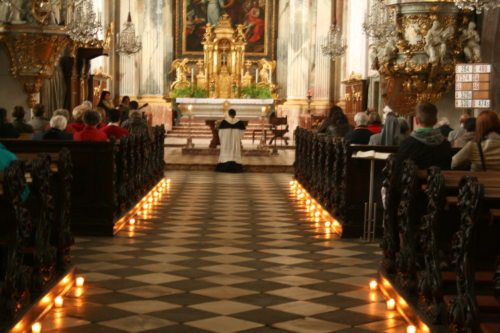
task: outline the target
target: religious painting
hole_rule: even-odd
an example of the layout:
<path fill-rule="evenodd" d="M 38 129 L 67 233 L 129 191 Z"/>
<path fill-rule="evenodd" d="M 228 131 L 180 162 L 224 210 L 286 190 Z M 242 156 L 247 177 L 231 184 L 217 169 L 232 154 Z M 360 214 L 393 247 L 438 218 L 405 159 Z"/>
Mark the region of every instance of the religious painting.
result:
<path fill-rule="evenodd" d="M 203 45 L 201 44 L 207 23 L 216 26 L 220 17 L 225 14 L 229 15 L 234 28 L 239 24 L 243 24 L 247 41 L 246 56 L 252 58 L 266 58 L 275 59 L 276 23 L 276 12 L 278 0 L 176 0 L 175 47 L 176 58 L 203 56 Z"/>

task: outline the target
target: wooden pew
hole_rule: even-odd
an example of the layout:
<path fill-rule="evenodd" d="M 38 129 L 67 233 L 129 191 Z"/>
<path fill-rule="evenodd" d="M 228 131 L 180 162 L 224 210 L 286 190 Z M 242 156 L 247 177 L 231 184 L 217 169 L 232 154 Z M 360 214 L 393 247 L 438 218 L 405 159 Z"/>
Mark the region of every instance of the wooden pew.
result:
<path fill-rule="evenodd" d="M 55 154 L 63 148 L 69 149 L 73 166 L 73 171 L 71 213 L 71 221 L 73 233 L 80 235 L 113 235 L 117 230 L 115 224 L 149 189 L 163 177 L 164 167 L 164 149 L 163 145 L 165 133 L 163 126 L 153 128 L 153 138 L 125 138 L 118 142 L 33 141 L 13 140 L 0 140 L 12 152 L 21 156 L 26 156 L 41 153 Z"/>
<path fill-rule="evenodd" d="M 384 256 L 380 269 L 382 280 L 390 281 L 391 287 L 382 287 L 384 293 L 393 298 L 403 297 L 408 305 L 404 310 L 414 322 L 424 322 L 432 331 L 467 332 L 497 332 L 500 327 L 500 303 L 497 296 L 500 289 L 498 278 L 500 246 L 500 227 L 490 223 L 489 215 L 483 214 L 493 207 L 500 208 L 500 196 L 490 196 L 489 200 L 485 199 L 486 189 L 498 187 L 498 181 L 482 182 L 499 178 L 500 174 L 475 173 L 459 171 L 441 171 L 437 168 L 432 168 L 427 171 L 418 170 L 412 162 L 405 162 L 400 180 L 394 179 L 395 162 L 391 156 L 384 171 L 384 185 L 388 189 L 387 208 L 384 212 L 384 235 L 381 245 Z M 454 193 L 457 197 L 457 205 L 450 208 L 445 207 L 445 198 Z"/>
<path fill-rule="evenodd" d="M 64 212 L 69 212 L 70 196 L 70 184 L 64 181 L 71 176 L 69 152 L 63 150 L 58 156 L 57 169 L 54 173 L 50 156 L 42 154 L 27 161 L 14 161 L 0 177 L 0 213 L 2 217 L 0 228 L 0 331 L 5 331 L 21 318 L 28 315 L 30 321 L 39 316 L 44 307 L 38 307 L 38 301 L 42 296 L 50 291 L 61 293 L 59 282 L 73 269 L 70 263 L 70 247 L 72 243 L 72 236 L 69 227 L 69 219 L 65 218 Z"/>

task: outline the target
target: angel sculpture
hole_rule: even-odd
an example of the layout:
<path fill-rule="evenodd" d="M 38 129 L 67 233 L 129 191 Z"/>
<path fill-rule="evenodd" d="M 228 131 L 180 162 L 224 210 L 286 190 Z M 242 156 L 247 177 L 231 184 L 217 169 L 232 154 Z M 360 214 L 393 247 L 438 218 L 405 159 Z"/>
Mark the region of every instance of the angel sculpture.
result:
<path fill-rule="evenodd" d="M 479 34 L 476 30 L 476 25 L 474 22 L 470 22 L 467 28 L 463 30 L 459 40 L 462 44 L 464 49 L 463 49 L 465 56 L 467 62 L 481 62 L 480 38 Z"/>
<path fill-rule="evenodd" d="M 259 83 L 262 83 L 267 85 L 272 84 L 272 74 L 276 66 L 276 61 L 270 61 L 263 58 L 258 61 L 259 73 Z"/>
<path fill-rule="evenodd" d="M 439 62 L 443 63 L 448 52 L 446 42 L 453 36 L 454 32 L 454 28 L 451 26 L 445 29 L 441 27 L 439 21 L 435 20 L 425 36 L 425 44 L 424 49 L 429 57 L 429 63 L 434 64 Z"/>
<path fill-rule="evenodd" d="M 205 32 L 203 36 L 202 43 L 204 43 L 211 42 L 213 37 L 213 27 L 209 22 L 205 27 Z"/>
<path fill-rule="evenodd" d="M 177 59 L 172 62 L 170 74 L 171 73 L 175 70 L 176 72 L 176 79 L 171 85 L 171 89 L 189 87 L 190 85 L 189 81 L 187 79 L 187 75 L 188 71 L 187 64 L 189 61 L 188 57 L 183 59 Z"/>

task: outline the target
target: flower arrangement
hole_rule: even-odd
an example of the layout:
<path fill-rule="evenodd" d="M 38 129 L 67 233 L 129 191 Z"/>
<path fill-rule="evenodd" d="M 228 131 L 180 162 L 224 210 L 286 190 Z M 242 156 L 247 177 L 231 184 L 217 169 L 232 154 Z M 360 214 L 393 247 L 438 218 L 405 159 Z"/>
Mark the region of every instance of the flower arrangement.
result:
<path fill-rule="evenodd" d="M 272 98 L 272 93 L 269 87 L 265 86 L 257 86 L 254 84 L 251 85 L 246 87 L 242 87 L 240 91 L 240 94 L 242 98 L 246 98 L 265 99 Z"/>

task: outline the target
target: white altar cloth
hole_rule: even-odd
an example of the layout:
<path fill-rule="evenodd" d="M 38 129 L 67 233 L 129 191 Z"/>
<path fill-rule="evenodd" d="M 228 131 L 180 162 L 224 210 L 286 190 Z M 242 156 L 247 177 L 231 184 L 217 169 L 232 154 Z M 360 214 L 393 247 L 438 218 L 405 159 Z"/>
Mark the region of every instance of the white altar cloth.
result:
<path fill-rule="evenodd" d="M 209 120 L 220 119 L 224 117 L 224 105 L 226 102 L 229 104 L 228 109 L 232 108 L 236 110 L 238 118 L 244 120 L 257 119 L 262 116 L 262 107 L 264 106 L 268 107 L 274 104 L 274 99 L 235 99 L 213 98 L 176 98 L 176 102 L 180 105 L 183 115 L 186 115 L 187 107 L 188 105 L 192 105 L 192 117 L 196 118 Z"/>

